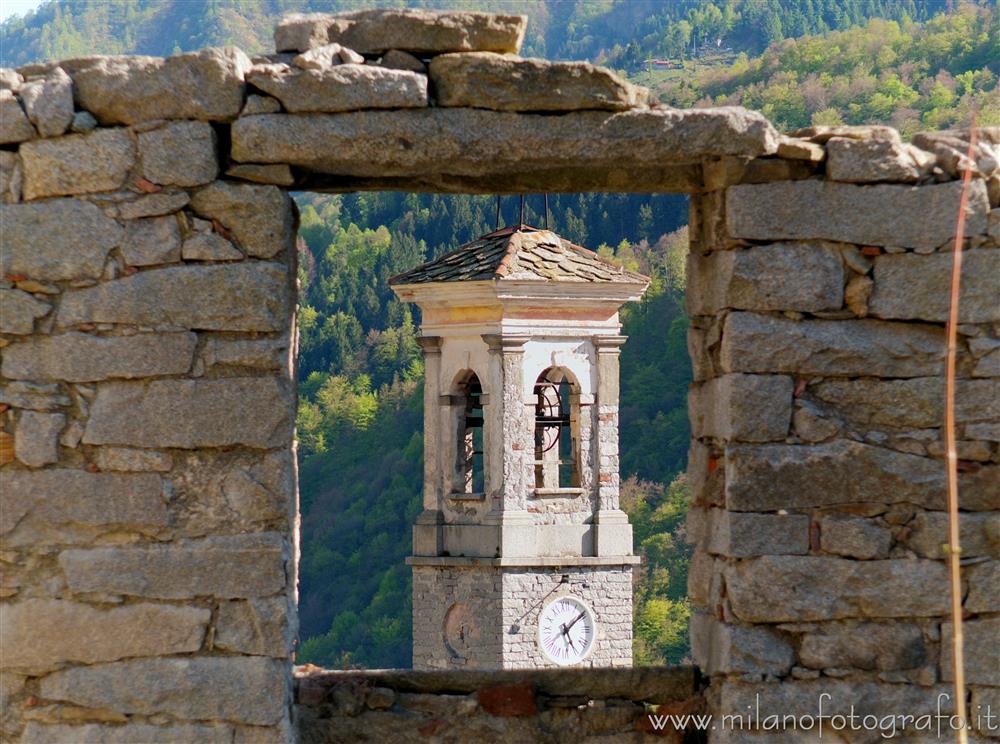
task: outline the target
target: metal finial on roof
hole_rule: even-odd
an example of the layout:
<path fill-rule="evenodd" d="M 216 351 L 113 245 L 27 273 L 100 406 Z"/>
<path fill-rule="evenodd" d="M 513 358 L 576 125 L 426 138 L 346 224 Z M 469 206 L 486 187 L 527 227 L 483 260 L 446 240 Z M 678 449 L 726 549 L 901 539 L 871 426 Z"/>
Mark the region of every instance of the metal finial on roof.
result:
<path fill-rule="evenodd" d="M 519 211 L 518 228 L 526 226 L 525 219 L 525 212 L 526 194 L 519 194 L 520 200 Z M 545 231 L 549 229 L 549 212 L 548 193 L 543 193 L 544 207 L 543 222 Z M 495 221 L 495 231 L 500 230 L 501 210 L 501 202 L 502 196 L 498 193 L 497 198 Z"/>

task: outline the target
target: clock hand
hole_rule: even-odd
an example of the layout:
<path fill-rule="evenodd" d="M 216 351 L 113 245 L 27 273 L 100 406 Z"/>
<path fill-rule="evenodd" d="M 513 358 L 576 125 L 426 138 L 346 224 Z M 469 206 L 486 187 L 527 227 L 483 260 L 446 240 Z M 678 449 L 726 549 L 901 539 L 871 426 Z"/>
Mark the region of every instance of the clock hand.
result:
<path fill-rule="evenodd" d="M 563 633 L 568 635 L 568 632 L 579 620 L 583 618 L 586 613 L 587 612 L 583 611 L 567 626 L 563 624 Z"/>

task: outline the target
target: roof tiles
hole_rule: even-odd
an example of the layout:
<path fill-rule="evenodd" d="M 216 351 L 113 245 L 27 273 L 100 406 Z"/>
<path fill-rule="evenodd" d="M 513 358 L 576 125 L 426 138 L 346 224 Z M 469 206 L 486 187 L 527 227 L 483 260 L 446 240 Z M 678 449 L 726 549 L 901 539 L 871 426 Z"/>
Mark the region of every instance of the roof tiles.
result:
<path fill-rule="evenodd" d="M 433 282 L 526 280 L 531 281 L 644 283 L 649 281 L 647 277 L 624 269 L 601 258 L 594 252 L 565 240 L 553 232 L 526 226 L 503 228 L 464 245 L 455 250 L 389 279 L 390 285 L 401 285 Z"/>

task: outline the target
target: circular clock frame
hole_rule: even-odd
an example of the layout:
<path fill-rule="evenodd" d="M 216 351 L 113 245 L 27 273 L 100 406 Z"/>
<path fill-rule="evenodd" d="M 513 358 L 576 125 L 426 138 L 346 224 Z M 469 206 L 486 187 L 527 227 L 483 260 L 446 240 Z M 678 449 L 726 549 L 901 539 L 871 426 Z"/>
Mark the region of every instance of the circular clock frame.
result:
<path fill-rule="evenodd" d="M 545 659 L 560 666 L 572 666 L 584 662 L 591 654 L 595 648 L 598 635 L 598 626 L 596 616 L 589 604 L 575 595 L 566 594 L 555 597 L 543 606 L 539 613 L 537 626 L 536 641 L 539 649 Z M 583 653 L 573 658 L 560 659 L 550 654 L 544 644 L 543 634 L 544 616 L 557 602 L 568 602 L 576 605 L 589 618 L 592 630 L 589 640 Z"/>
<path fill-rule="evenodd" d="M 461 601 L 451 605 L 446 612 L 442 626 L 442 633 L 445 647 L 452 657 L 458 659 L 467 659 L 470 651 L 480 641 L 480 634 L 474 614 L 469 606 Z"/>

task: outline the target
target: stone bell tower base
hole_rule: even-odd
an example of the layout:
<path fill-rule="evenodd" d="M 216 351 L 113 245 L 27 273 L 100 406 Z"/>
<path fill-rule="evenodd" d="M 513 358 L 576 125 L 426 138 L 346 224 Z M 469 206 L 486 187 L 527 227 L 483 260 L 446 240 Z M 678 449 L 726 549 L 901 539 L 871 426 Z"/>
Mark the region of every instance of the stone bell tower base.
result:
<path fill-rule="evenodd" d="M 564 565 L 538 566 L 538 558 L 532 559 L 532 565 L 516 565 L 512 559 L 426 558 L 410 558 L 413 569 L 414 625 L 413 629 L 414 667 L 425 669 L 519 669 L 551 666 L 538 651 L 538 617 L 543 604 L 561 594 L 570 594 L 585 600 L 600 621 L 600 629 L 594 648 L 585 663 L 594 667 L 628 667 L 632 665 L 632 564 L 623 564 L 619 557 L 614 565 L 593 557 L 585 565 Z M 457 602 L 465 603 L 477 621 L 468 654 L 458 655 L 448 648 L 445 638 L 446 613 Z"/>

